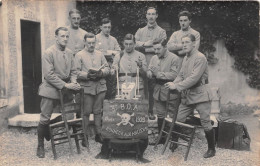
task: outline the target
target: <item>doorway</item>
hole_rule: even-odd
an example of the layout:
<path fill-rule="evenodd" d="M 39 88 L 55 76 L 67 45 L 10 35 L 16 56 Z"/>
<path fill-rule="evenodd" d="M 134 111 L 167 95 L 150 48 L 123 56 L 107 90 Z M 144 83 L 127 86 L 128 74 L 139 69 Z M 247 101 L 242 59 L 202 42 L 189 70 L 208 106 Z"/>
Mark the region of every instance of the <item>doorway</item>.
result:
<path fill-rule="evenodd" d="M 40 23 L 31 21 L 23 20 L 20 21 L 21 27 L 21 38 L 22 60 L 23 80 L 24 108 L 24 112 L 27 113 L 40 113 L 40 98 L 38 95 L 38 88 L 42 81 L 42 77 L 41 56 L 41 44 L 40 27 Z"/>

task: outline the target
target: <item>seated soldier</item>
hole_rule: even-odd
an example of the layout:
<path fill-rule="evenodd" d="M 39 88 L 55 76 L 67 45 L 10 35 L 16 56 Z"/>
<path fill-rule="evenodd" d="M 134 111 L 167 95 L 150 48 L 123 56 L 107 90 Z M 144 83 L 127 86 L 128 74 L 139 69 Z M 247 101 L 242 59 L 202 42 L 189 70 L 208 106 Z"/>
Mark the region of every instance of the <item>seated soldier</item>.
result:
<path fill-rule="evenodd" d="M 133 35 L 131 34 L 127 34 L 124 39 L 124 43 L 125 49 L 121 58 L 119 57 L 115 57 L 113 65 L 112 74 L 115 74 L 115 70 L 119 65 L 119 73 L 123 73 L 119 75 L 122 78 L 120 84 L 126 80 L 127 78 L 133 82 L 135 82 L 136 77 L 137 67 L 141 68 L 140 69 L 140 75 L 146 74 L 147 65 L 146 64 L 145 56 L 141 53 L 137 51 L 134 49 L 135 45 L 135 39 Z M 143 157 L 143 154 L 148 145 L 148 138 L 146 139 L 140 139 L 140 144 L 139 142 L 140 150 L 139 161 L 146 163 L 151 162 Z M 98 159 L 104 159 L 108 158 L 108 147 L 109 139 L 104 139 L 102 144 L 101 151 L 96 157 Z M 142 81 L 140 81 L 140 93 L 142 98 L 144 95 L 143 89 L 143 85 L 141 85 Z M 125 76 L 125 72 L 129 73 L 129 76 Z"/>
<path fill-rule="evenodd" d="M 147 77 L 150 78 L 154 77 L 156 81 L 156 84 L 154 88 L 154 94 L 153 92 L 154 101 L 154 105 L 156 109 L 158 119 L 157 124 L 158 122 L 158 131 L 162 130 L 162 126 L 164 118 L 165 118 L 166 106 L 167 97 L 168 89 L 163 85 L 166 83 L 175 79 L 177 75 L 177 70 L 179 62 L 179 57 L 174 54 L 168 51 L 166 47 L 166 40 L 157 40 L 159 41 L 154 41 L 153 46 L 156 55 L 153 56 L 150 62 L 147 73 Z M 170 105 L 171 105 L 169 114 L 172 115 L 172 114 L 176 108 L 177 103 L 177 99 L 176 101 L 177 96 L 175 95 L 171 95 L 170 98 Z M 158 143 L 163 144 L 164 144 L 165 140 L 163 139 Z"/>
<path fill-rule="evenodd" d="M 139 68 L 139 72 L 140 76 L 139 81 L 139 85 L 135 85 L 139 88 L 139 95 L 141 95 L 141 97 L 144 97 L 144 90 L 143 77 L 145 77 L 147 69 L 147 65 L 146 60 L 144 54 L 143 54 L 138 51 L 134 50 L 135 44 L 135 37 L 131 34 L 127 34 L 124 39 L 124 44 L 125 50 L 123 50 L 120 54 L 115 56 L 111 71 L 112 74 L 115 74 L 115 70 L 118 69 L 119 74 L 119 88 L 121 91 L 121 87 L 123 83 L 127 82 L 131 82 L 136 83 L 137 75 L 137 68 Z"/>

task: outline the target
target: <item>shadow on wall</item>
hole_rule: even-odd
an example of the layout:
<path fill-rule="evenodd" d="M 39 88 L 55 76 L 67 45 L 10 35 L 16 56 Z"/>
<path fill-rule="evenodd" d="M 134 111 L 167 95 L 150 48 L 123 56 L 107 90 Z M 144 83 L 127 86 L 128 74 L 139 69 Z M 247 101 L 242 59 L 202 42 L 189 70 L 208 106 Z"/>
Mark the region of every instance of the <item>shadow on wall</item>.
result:
<path fill-rule="evenodd" d="M 230 102 L 237 104 L 247 104 L 252 106 L 255 105 L 260 106 L 260 91 L 255 89 L 250 88 L 246 82 L 246 80 L 247 76 L 232 67 L 234 63 L 234 58 L 229 55 L 226 48 L 225 47 L 224 40 L 218 40 L 214 45 L 216 49 L 216 51 L 214 54 L 217 59 L 218 57 L 218 63 L 214 65 L 209 65 L 209 81 L 211 85 L 211 86 L 220 88 L 221 100 L 221 104 L 226 104 Z"/>

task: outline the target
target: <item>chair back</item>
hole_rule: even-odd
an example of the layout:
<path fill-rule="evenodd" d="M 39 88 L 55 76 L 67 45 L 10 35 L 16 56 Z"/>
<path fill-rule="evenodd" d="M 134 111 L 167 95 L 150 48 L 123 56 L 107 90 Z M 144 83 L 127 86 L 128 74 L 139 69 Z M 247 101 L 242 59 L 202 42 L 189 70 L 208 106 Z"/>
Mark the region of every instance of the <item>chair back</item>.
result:
<path fill-rule="evenodd" d="M 72 90 L 65 88 L 61 89 L 63 90 L 59 90 L 60 97 L 61 111 L 63 119 L 65 122 L 65 124 L 68 119 L 67 113 L 68 114 L 72 114 L 77 113 L 82 115 L 83 114 L 84 102 L 83 103 L 84 97 L 84 90 L 82 87 L 81 89 L 76 91 L 77 90 Z"/>

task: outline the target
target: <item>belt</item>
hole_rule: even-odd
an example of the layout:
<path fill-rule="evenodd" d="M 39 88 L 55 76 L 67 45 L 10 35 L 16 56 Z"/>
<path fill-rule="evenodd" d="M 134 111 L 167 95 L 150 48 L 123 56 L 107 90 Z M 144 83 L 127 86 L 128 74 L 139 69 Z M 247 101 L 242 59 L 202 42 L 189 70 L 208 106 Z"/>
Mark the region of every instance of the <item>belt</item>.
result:
<path fill-rule="evenodd" d="M 196 83 L 196 84 L 189 88 L 190 89 L 196 88 L 202 85 L 208 84 L 208 79 L 207 79 L 204 81 L 201 80 Z"/>
<path fill-rule="evenodd" d="M 137 74 L 135 73 L 127 73 L 127 76 L 134 77 L 136 77 Z M 119 73 L 119 75 L 118 73 L 119 77 L 126 76 L 126 74 L 124 73 Z"/>
<path fill-rule="evenodd" d="M 168 82 L 172 82 L 173 80 L 166 79 L 168 80 L 162 79 L 154 79 L 156 80 L 156 84 L 163 85 Z"/>

